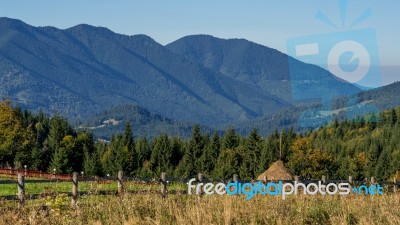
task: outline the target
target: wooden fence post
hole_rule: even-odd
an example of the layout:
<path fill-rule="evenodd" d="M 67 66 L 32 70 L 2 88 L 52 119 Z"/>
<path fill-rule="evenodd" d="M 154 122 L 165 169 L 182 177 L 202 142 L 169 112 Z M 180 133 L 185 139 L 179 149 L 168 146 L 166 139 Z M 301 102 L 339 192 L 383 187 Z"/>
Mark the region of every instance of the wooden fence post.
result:
<path fill-rule="evenodd" d="M 299 182 L 299 176 L 294 176 L 295 182 Z"/>
<path fill-rule="evenodd" d="M 348 181 L 351 191 L 353 187 L 353 180 L 352 176 L 349 176 L 348 179 Z"/>
<path fill-rule="evenodd" d="M 165 172 L 162 172 L 161 175 L 161 193 L 163 198 L 165 198 L 167 194 L 167 177 Z"/>
<path fill-rule="evenodd" d="M 397 181 L 395 176 L 394 179 L 394 186 L 393 190 L 395 194 L 397 191 L 397 183 L 396 185 Z"/>
<path fill-rule="evenodd" d="M 264 176 L 263 179 L 264 183 L 267 184 L 267 176 Z"/>
<path fill-rule="evenodd" d="M 18 184 L 17 182 L 18 188 L 18 195 L 19 203 L 18 205 L 20 208 L 24 206 L 25 202 L 25 180 L 23 175 L 22 174 L 18 174 Z"/>
<path fill-rule="evenodd" d="M 371 183 L 372 185 L 375 184 L 375 178 L 373 177 L 371 177 Z"/>
<path fill-rule="evenodd" d="M 124 191 L 123 182 L 123 177 L 124 175 L 123 171 L 119 171 L 118 174 L 118 180 L 117 178 L 118 184 L 118 193 L 121 197 Z"/>
<path fill-rule="evenodd" d="M 322 183 L 325 184 L 326 184 L 326 176 L 324 174 L 322 177 Z"/>
<path fill-rule="evenodd" d="M 238 182 L 239 181 L 238 176 L 237 174 L 233 174 L 233 180 L 234 182 Z"/>
<path fill-rule="evenodd" d="M 78 194 L 78 173 L 76 172 L 74 172 L 72 176 L 72 183 L 73 181 L 72 190 L 72 206 L 75 206 L 77 204 Z"/>
<path fill-rule="evenodd" d="M 233 182 L 239 182 L 239 178 L 237 174 L 233 174 Z M 237 192 L 237 194 L 235 196 L 239 195 L 239 192 Z"/>
<path fill-rule="evenodd" d="M 204 178 L 203 174 L 199 173 L 198 174 L 198 181 L 199 183 L 203 183 L 203 178 Z M 200 193 L 197 193 L 200 199 L 202 194 L 202 190 L 200 187 L 199 192 Z"/>

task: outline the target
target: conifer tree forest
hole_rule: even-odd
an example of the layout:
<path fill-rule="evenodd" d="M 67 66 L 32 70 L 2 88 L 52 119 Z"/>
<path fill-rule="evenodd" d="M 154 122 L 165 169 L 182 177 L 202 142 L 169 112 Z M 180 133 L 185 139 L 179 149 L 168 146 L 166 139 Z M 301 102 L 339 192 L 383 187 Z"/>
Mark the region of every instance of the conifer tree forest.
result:
<path fill-rule="evenodd" d="M 323 175 L 327 175 L 329 179 L 345 179 L 349 176 L 359 179 L 373 176 L 384 181 L 399 175 L 400 167 L 400 108 L 390 110 L 357 118 L 356 122 L 348 120 L 333 122 L 313 131 L 297 134 L 293 128 L 286 130 L 276 130 L 267 137 L 262 137 L 255 128 L 246 136 L 241 136 L 233 129 L 228 129 L 222 134 L 201 132 L 199 126 L 194 126 L 190 139 L 184 139 L 161 134 L 151 140 L 144 138 L 134 138 L 135 129 L 127 122 L 124 133 L 114 134 L 109 142 L 95 140 L 90 131 L 74 129 L 66 119 L 56 114 L 50 117 L 41 112 L 36 114 L 13 107 L 9 100 L 0 102 L 0 166 L 5 167 L 21 168 L 25 165 L 31 170 L 51 171 L 55 169 L 60 173 L 70 173 L 83 171 L 85 175 L 115 175 L 121 169 L 129 176 L 150 177 L 158 177 L 161 172 L 166 172 L 173 177 L 194 177 L 201 171 L 207 178 L 226 179 L 237 173 L 241 179 L 254 179 L 279 158 L 280 135 L 282 131 L 282 159 L 290 171 L 304 179 L 318 179 Z"/>

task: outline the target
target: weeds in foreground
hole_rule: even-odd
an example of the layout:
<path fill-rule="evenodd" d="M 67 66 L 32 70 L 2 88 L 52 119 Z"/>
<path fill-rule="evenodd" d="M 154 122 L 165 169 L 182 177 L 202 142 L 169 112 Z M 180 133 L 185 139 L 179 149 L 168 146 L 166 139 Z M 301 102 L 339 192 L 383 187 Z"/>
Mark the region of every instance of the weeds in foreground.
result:
<path fill-rule="evenodd" d="M 164 200 L 161 196 L 154 194 L 139 194 L 133 195 L 127 194 L 121 198 L 117 196 L 81 196 L 77 206 L 71 207 L 71 199 L 63 195 L 50 198 L 29 201 L 24 209 L 18 209 L 16 202 L 0 202 L 0 224 L 97 224 L 121 224 L 125 225 L 132 224 L 351 224 L 400 224 L 400 195 L 366 196 L 291 196 L 285 200 L 275 196 L 257 196 L 249 201 L 240 196 L 205 196 L 200 199 L 196 196 L 182 195 L 169 195 Z"/>

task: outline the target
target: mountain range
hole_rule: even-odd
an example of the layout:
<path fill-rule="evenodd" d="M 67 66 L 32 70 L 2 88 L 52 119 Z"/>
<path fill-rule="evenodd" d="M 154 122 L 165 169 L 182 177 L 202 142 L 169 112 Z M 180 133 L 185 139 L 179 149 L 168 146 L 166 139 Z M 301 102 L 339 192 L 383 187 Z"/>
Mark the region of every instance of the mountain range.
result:
<path fill-rule="evenodd" d="M 103 115 L 106 110 L 126 106 L 125 109 L 132 109 L 132 115 L 138 112 L 138 107 L 146 111 L 143 115 L 157 115 L 165 121 L 178 121 L 182 124 L 197 123 L 207 126 L 228 126 L 232 124 L 246 123 L 275 115 L 301 107 L 309 107 L 319 102 L 327 96 L 355 96 L 361 89 L 337 77 L 320 67 L 298 61 L 276 50 L 242 39 L 222 39 L 206 35 L 197 35 L 187 36 L 164 46 L 145 35 L 136 35 L 130 36 L 115 33 L 106 28 L 82 24 L 66 29 L 60 29 L 52 27 L 35 27 L 18 20 L 0 17 L 0 97 L 8 98 L 25 109 L 36 111 L 42 109 L 49 114 L 58 113 L 70 119 L 84 123 L 94 115 Z M 87 123 L 96 126 L 103 122 L 98 119 L 97 124 Z"/>

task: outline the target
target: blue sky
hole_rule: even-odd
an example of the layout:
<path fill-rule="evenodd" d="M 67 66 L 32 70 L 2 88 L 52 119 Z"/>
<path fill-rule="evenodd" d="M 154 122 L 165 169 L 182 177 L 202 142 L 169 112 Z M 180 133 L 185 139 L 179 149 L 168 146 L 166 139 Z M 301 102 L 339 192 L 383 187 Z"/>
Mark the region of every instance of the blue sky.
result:
<path fill-rule="evenodd" d="M 19 19 L 29 24 L 37 26 L 45 26 L 49 25 L 61 28 L 66 28 L 83 23 L 106 27 L 116 32 L 130 35 L 137 34 L 147 34 L 163 45 L 187 35 L 194 34 L 209 34 L 223 38 L 244 38 L 279 50 L 285 53 L 287 52 L 286 41 L 291 38 L 367 28 L 373 28 L 376 32 L 379 56 L 385 83 L 389 83 L 394 80 L 400 80 L 400 74 L 397 75 L 400 65 L 398 54 L 400 50 L 400 30 L 397 23 L 400 19 L 400 1 L 396 0 L 379 1 L 375 0 L 349 0 L 344 26 L 342 26 L 339 0 L 328 1 L 314 0 L 292 1 L 286 0 L 254 0 L 250 1 L 238 0 L 204 0 L 200 1 L 176 0 L 144 0 L 140 1 L 130 0 L 109 1 L 103 0 L 71 0 L 67 1 L 53 0 L 2 0 L 0 11 L 0 16 Z M 319 9 L 337 25 L 337 29 L 314 17 Z M 350 28 L 348 27 L 367 9 L 372 10 L 372 16 Z"/>

